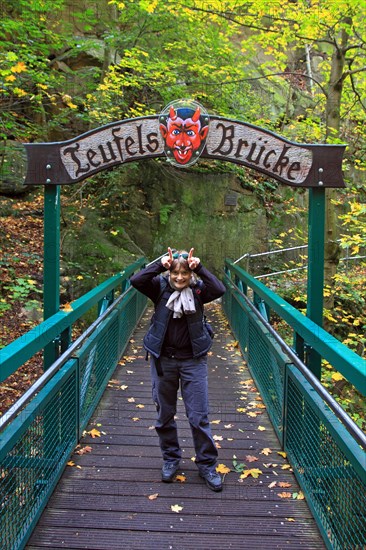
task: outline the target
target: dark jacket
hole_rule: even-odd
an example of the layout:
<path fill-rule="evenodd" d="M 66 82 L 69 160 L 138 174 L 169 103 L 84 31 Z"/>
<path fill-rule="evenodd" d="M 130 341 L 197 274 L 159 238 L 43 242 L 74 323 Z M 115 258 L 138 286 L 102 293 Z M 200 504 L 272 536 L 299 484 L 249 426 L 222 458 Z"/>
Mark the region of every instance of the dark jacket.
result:
<path fill-rule="evenodd" d="M 180 318 L 176 319 L 172 317 L 172 311 L 167 308 L 166 304 L 171 294 L 174 290 L 169 284 L 168 280 L 160 274 L 166 270 L 159 260 L 131 277 L 131 284 L 137 289 L 150 298 L 155 303 L 155 310 L 149 330 L 144 339 L 144 347 L 155 357 L 162 355 L 173 355 L 179 359 L 202 356 L 210 349 L 212 341 L 204 322 L 203 305 L 223 295 L 226 287 L 200 263 L 194 271 L 199 275 L 200 279 L 192 288 L 195 301 L 196 313 L 189 315 L 184 315 Z"/>

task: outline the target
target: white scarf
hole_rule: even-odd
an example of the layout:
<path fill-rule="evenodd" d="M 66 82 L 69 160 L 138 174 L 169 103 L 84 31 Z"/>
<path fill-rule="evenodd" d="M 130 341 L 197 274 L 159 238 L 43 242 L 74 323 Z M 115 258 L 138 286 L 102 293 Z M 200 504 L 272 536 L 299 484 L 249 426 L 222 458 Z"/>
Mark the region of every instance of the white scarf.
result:
<path fill-rule="evenodd" d="M 174 291 L 169 298 L 166 307 L 173 311 L 173 318 L 180 318 L 183 314 L 192 314 L 196 312 L 193 293 L 191 287 L 186 287 L 179 291 Z"/>

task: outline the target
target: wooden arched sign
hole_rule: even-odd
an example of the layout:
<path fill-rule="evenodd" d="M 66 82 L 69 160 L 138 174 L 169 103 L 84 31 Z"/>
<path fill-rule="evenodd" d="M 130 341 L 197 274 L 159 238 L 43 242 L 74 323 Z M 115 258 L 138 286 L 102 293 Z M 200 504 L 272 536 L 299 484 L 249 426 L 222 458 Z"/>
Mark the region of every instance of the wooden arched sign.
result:
<path fill-rule="evenodd" d="M 213 116 L 207 117 L 200 130 L 202 135 L 197 148 L 188 152 L 191 160 L 186 163 L 183 155 L 174 162 L 175 151 L 179 148 L 169 141 L 167 126 L 168 115 L 154 115 L 119 121 L 85 133 L 73 139 L 64 142 L 24 144 L 27 153 L 28 163 L 25 185 L 58 185 L 75 183 L 101 171 L 128 162 L 166 156 L 175 166 L 184 168 L 192 164 L 194 155 L 210 159 L 232 162 L 248 167 L 265 174 L 285 184 L 297 187 L 345 187 L 342 172 L 342 161 L 345 145 L 303 144 L 292 142 L 269 131 L 253 125 L 223 117 Z M 186 126 L 192 131 L 192 124 Z"/>

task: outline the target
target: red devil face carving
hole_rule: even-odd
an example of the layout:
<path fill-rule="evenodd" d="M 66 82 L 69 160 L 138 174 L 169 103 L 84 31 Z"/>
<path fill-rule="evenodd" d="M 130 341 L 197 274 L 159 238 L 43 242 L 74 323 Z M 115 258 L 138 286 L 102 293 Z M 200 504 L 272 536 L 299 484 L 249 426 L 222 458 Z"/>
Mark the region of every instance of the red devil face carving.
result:
<path fill-rule="evenodd" d="M 182 118 L 181 113 L 176 112 L 173 106 L 170 106 L 169 117 L 167 117 L 166 124 L 160 123 L 160 130 L 166 145 L 166 149 L 171 151 L 177 163 L 184 165 L 190 162 L 195 151 L 198 151 L 206 138 L 209 127 L 208 125 L 202 127 L 200 119 L 201 114 L 199 106 L 194 112 L 194 114 L 187 118 Z"/>

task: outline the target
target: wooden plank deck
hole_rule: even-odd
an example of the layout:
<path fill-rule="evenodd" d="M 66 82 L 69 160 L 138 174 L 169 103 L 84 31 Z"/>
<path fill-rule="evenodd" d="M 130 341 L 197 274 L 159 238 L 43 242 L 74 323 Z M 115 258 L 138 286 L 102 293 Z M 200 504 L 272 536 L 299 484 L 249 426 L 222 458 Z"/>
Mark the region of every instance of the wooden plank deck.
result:
<path fill-rule="evenodd" d="M 193 459 L 194 454 L 189 425 L 180 399 L 177 416 L 180 440 L 184 450 L 180 473 L 182 480 L 167 485 L 160 481 L 161 459 L 157 437 L 154 430 L 155 410 L 151 397 L 149 369 L 141 344 L 151 312 L 146 313 L 133 337 L 121 363 L 117 368 L 87 431 L 94 428 L 101 432 L 100 437 L 84 436 L 80 449 L 92 448 L 83 454 L 75 453 L 72 459 L 76 466 L 68 466 L 27 545 L 27 550 L 54 549 L 91 549 L 95 550 L 146 549 L 162 550 L 265 549 L 321 549 L 325 546 L 305 501 L 293 498 L 293 493 L 299 493 L 297 482 L 284 457 L 278 454 L 281 449 L 260 398 L 231 334 L 219 306 L 212 304 L 208 310 L 208 316 L 214 327 L 216 335 L 209 360 L 210 388 L 210 418 L 219 449 L 219 462 L 233 469 L 225 475 L 223 492 L 211 492 L 199 477 Z M 256 468 L 262 471 L 258 478 L 248 477 L 240 480 L 240 473 L 233 470 L 234 457 L 249 469 Z M 182 508 L 177 513 L 171 509 L 176 505 Z"/>

